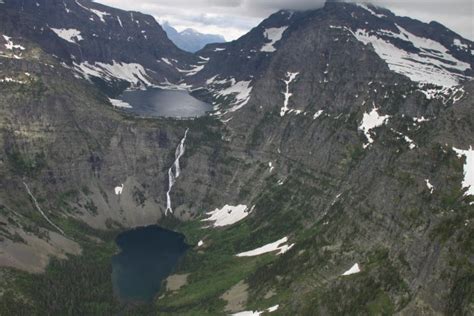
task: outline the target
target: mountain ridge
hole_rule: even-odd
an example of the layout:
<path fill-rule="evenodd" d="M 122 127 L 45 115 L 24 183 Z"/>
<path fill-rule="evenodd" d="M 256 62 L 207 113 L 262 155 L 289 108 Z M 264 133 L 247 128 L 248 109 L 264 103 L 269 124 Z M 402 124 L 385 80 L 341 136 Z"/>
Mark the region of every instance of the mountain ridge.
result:
<path fill-rule="evenodd" d="M 176 69 L 161 61 L 162 58 L 179 59 L 183 63 L 187 63 L 187 59 L 194 59 L 191 55 L 179 49 L 169 40 L 161 27 L 152 16 L 132 11 L 129 12 L 112 8 L 90 1 L 83 0 L 79 1 L 71 0 L 60 1 L 52 0 L 43 2 L 38 7 L 35 1 L 6 1 L 2 6 L 7 9 L 2 11 L 2 29 L 13 36 L 17 34 L 40 44 L 41 48 L 47 52 L 57 57 L 60 61 L 73 68 L 87 78 L 91 76 L 100 81 L 99 85 L 123 90 L 130 84 L 138 84 L 147 85 L 168 80 L 173 82 L 178 80 L 180 76 Z M 123 73 L 131 70 L 135 68 L 129 79 Z M 77 36 L 71 38 L 71 31 Z M 95 63 L 99 63 L 97 68 Z"/>

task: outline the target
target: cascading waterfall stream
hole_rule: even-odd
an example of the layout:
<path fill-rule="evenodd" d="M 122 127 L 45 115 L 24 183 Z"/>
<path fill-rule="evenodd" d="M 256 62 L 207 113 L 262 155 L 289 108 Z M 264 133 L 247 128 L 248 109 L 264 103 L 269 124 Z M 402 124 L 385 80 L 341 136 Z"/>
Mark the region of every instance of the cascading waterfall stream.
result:
<path fill-rule="evenodd" d="M 36 208 L 47 222 L 50 224 L 63 235 L 65 235 L 64 231 L 60 228 L 53 222 L 52 222 L 44 212 L 39 205 L 38 201 L 32 193 L 29 187 L 26 183 L 27 182 L 23 182 L 24 185 L 28 194 L 31 198 L 33 201 Z"/>
<path fill-rule="evenodd" d="M 183 155 L 185 151 L 185 143 L 187 135 L 189 129 L 186 129 L 184 136 L 181 140 L 180 143 L 177 147 L 175 153 L 175 160 L 172 166 L 168 169 L 169 187 L 167 193 L 167 205 L 165 213 L 167 216 L 168 212 L 173 213 L 172 207 L 171 204 L 171 199 L 170 195 L 172 188 L 176 182 L 176 180 L 180 175 L 181 171 L 180 164 L 179 160 Z"/>

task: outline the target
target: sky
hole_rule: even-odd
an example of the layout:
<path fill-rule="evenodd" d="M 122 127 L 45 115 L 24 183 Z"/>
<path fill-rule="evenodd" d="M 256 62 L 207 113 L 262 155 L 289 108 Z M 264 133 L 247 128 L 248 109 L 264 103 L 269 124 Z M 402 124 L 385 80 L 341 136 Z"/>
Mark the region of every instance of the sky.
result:
<path fill-rule="evenodd" d="M 321 8 L 325 0 L 132 0 L 94 0 L 97 2 L 122 9 L 138 11 L 152 15 L 161 23 L 167 21 L 179 31 L 189 27 L 203 33 L 223 35 L 228 41 L 236 39 L 250 30 L 271 14 L 281 9 L 289 9 L 298 10 Z M 468 39 L 474 40 L 474 0 L 375 0 L 367 2 L 391 9 L 396 15 L 407 16 L 426 22 L 435 21 L 439 22 Z"/>

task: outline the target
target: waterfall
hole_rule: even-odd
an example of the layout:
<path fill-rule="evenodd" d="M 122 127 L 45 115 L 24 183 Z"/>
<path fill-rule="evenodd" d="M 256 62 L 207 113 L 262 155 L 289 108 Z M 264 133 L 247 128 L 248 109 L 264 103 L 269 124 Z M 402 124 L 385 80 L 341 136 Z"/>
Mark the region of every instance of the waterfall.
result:
<path fill-rule="evenodd" d="M 171 205 L 171 198 L 170 193 L 173 187 L 176 182 L 176 179 L 180 176 L 181 170 L 180 164 L 179 160 L 183 155 L 185 151 L 185 143 L 187 135 L 189 129 L 186 129 L 184 136 L 177 147 L 175 153 L 175 159 L 173 165 L 169 168 L 168 173 L 169 186 L 167 193 L 167 205 L 165 213 L 167 216 L 168 212 L 173 213 Z"/>
<path fill-rule="evenodd" d="M 27 182 L 23 182 L 24 185 L 28 194 L 31 198 L 33 201 L 36 208 L 40 213 L 46 221 L 63 235 L 65 235 L 64 231 L 60 228 L 53 222 L 51 221 L 41 208 L 37 200 L 33 194 L 32 193 L 29 187 L 26 183 Z"/>

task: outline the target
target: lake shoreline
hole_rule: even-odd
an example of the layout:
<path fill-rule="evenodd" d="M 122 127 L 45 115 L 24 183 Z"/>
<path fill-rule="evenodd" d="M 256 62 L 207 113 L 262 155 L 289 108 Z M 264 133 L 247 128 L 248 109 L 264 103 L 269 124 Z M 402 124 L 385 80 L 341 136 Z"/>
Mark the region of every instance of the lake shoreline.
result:
<path fill-rule="evenodd" d="M 114 107 L 119 108 L 125 112 L 143 117 L 158 118 L 193 119 L 207 115 L 214 110 L 213 106 L 198 99 L 193 96 L 186 90 L 166 89 L 155 87 L 150 87 L 146 89 L 132 90 L 125 90 L 122 94 L 111 101 Z M 125 104 L 128 106 L 120 106 L 120 104 Z"/>

